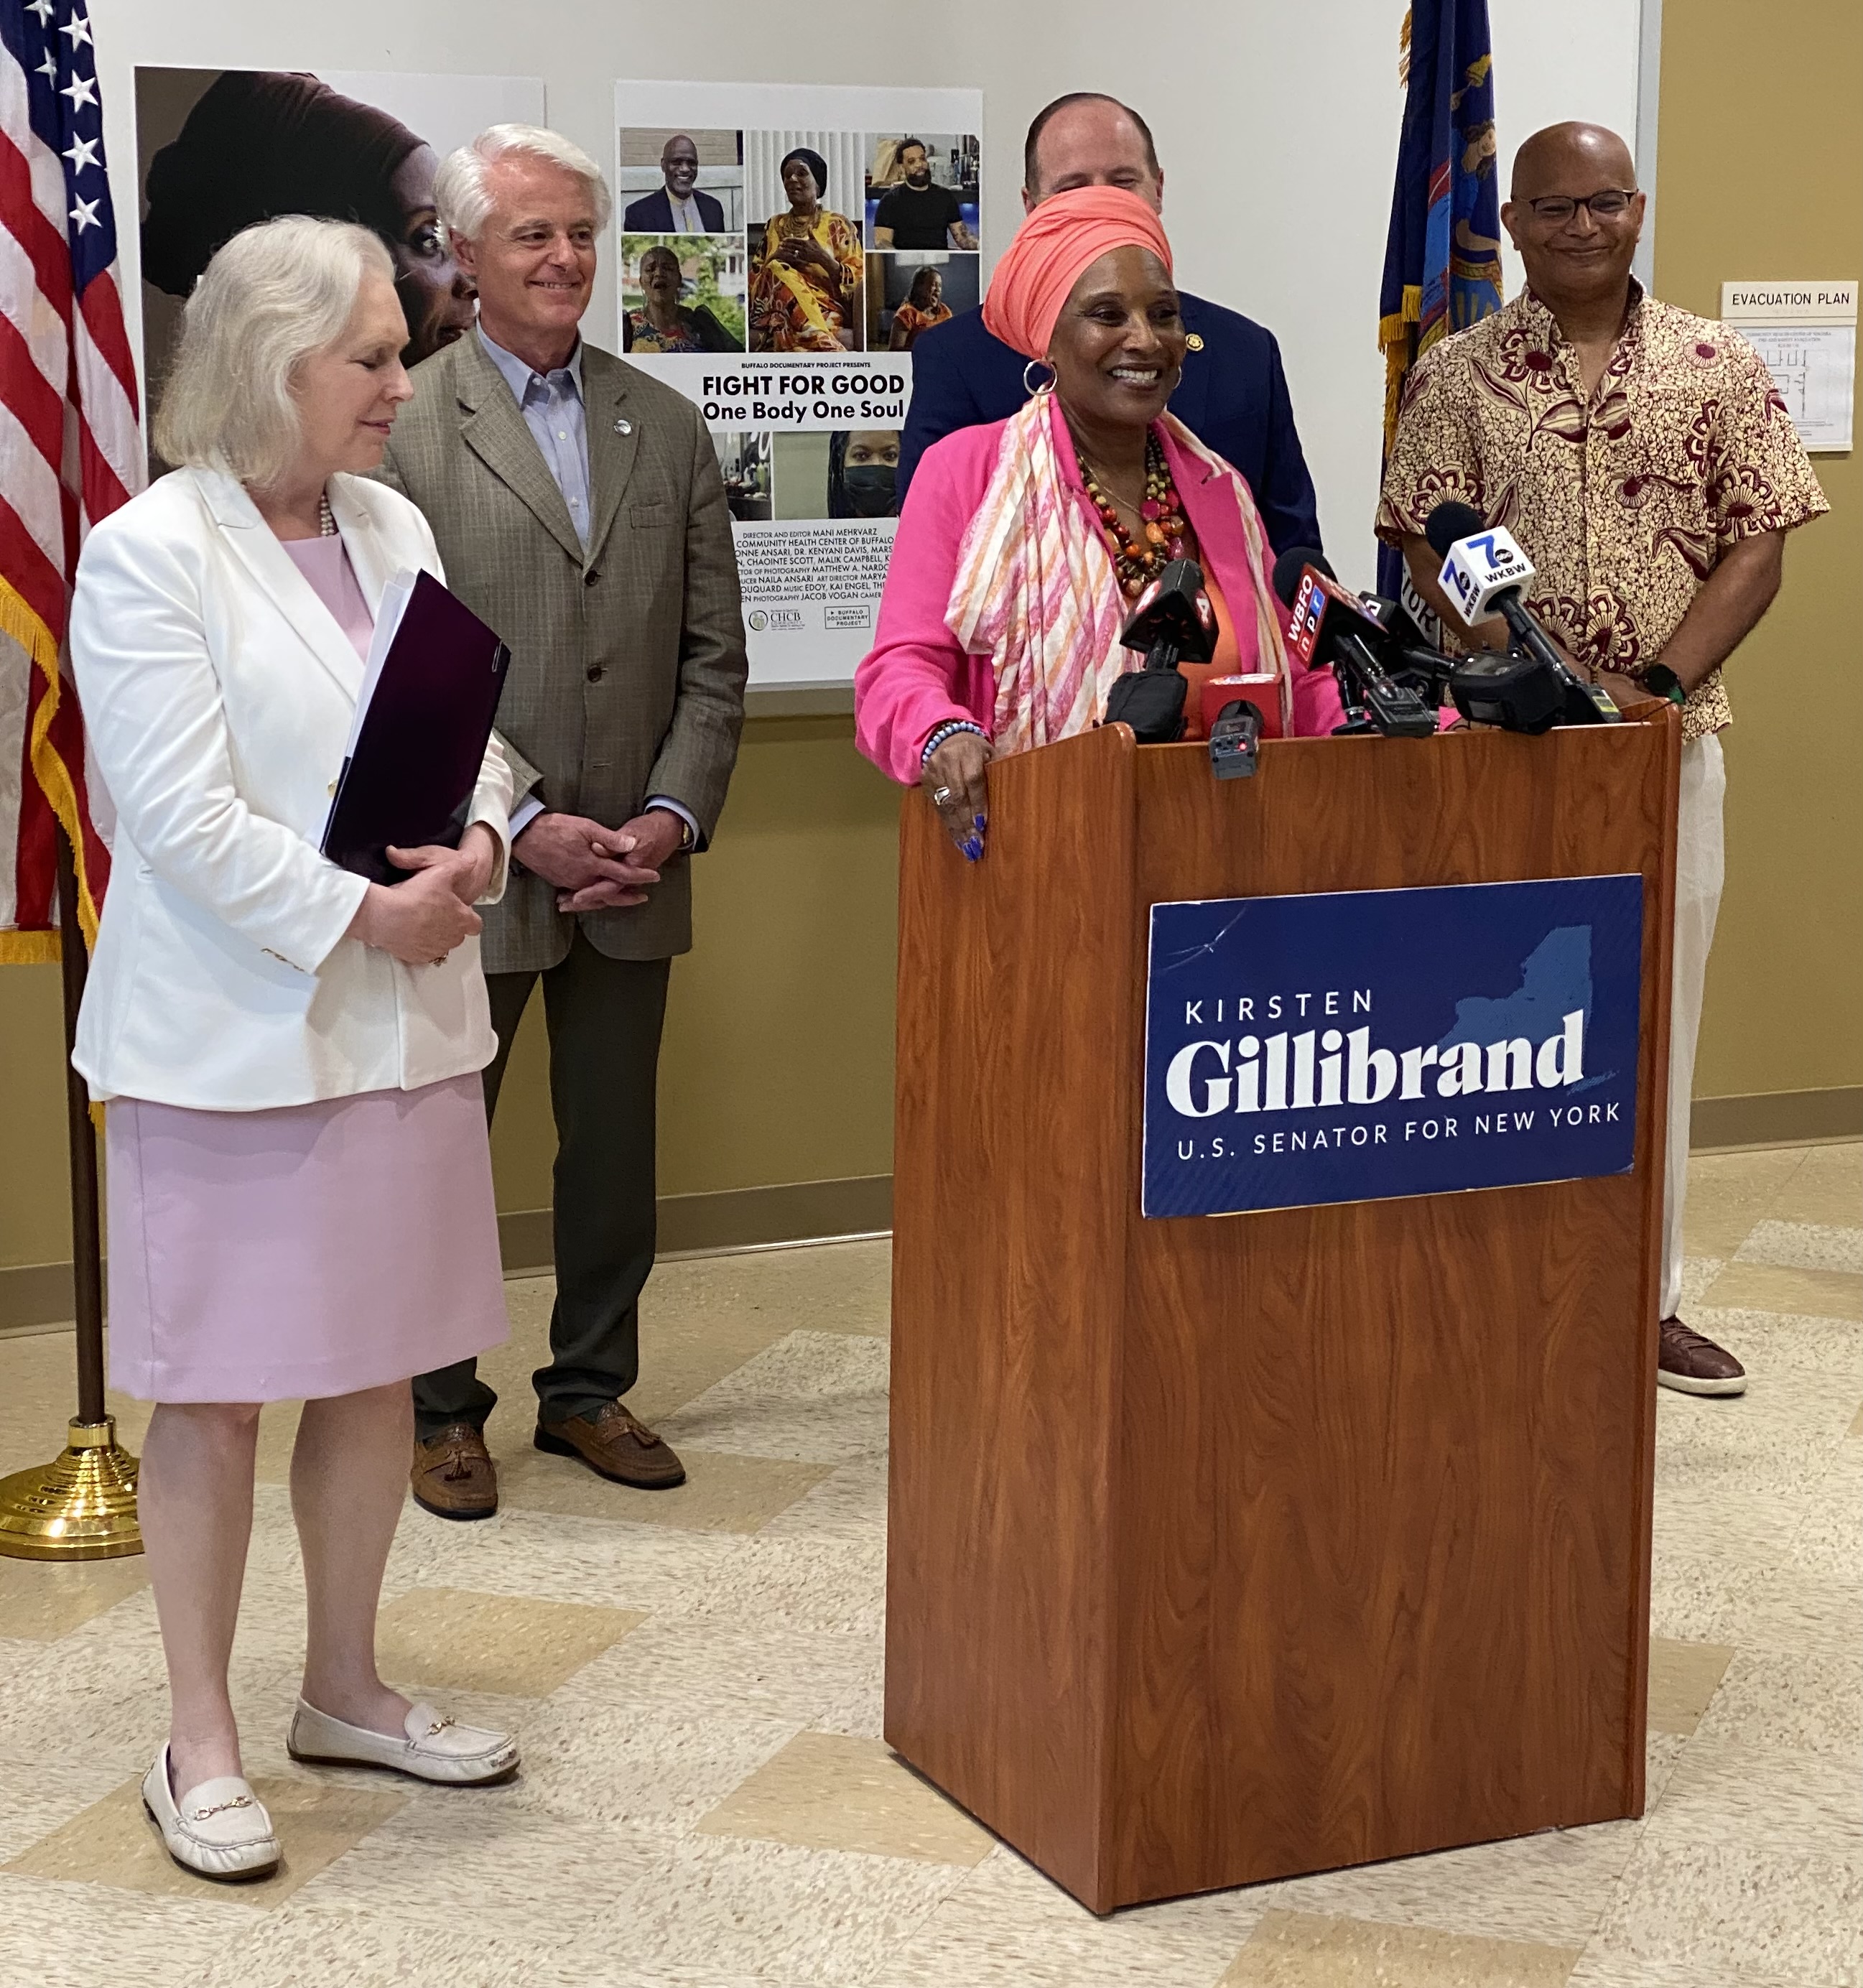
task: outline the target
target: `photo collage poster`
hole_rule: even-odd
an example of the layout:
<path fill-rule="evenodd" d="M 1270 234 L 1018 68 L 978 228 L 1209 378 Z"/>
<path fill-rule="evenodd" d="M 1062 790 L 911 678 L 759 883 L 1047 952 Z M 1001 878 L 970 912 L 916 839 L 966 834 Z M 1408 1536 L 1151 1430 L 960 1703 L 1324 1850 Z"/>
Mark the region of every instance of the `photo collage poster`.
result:
<path fill-rule="evenodd" d="M 734 522 L 753 685 L 844 685 L 871 645 L 897 516 L 898 444 L 911 390 L 911 345 L 922 331 L 981 302 L 979 215 L 982 93 L 972 90 L 642 83 L 616 85 L 615 252 L 621 346 L 626 357 L 701 406 L 717 451 Z"/>
<path fill-rule="evenodd" d="M 214 251 L 243 228 L 277 214 L 300 213 L 361 221 L 379 235 L 391 252 L 410 336 L 402 357 L 410 367 L 462 335 L 475 322 L 475 293 L 453 263 L 434 209 L 434 181 L 439 160 L 495 122 L 545 122 L 545 90 L 542 79 L 401 73 L 148 67 L 136 70 L 137 174 L 144 380 L 152 401 L 159 392 L 185 299 Z"/>

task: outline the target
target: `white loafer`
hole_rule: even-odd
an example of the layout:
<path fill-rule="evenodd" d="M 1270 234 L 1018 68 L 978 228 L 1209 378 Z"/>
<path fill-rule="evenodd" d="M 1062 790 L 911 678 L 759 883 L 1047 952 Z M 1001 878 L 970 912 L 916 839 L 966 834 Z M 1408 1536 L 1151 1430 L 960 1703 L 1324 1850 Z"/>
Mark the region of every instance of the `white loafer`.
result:
<path fill-rule="evenodd" d="M 282 1853 L 269 1814 L 248 1782 L 241 1777 L 213 1777 L 189 1790 L 178 1801 L 173 1794 L 168 1746 L 165 1743 L 141 1785 L 145 1807 L 160 1829 L 167 1851 L 178 1863 L 204 1877 L 222 1881 L 254 1879 L 270 1875 L 278 1867 Z"/>
<path fill-rule="evenodd" d="M 297 1760 L 312 1763 L 371 1766 L 389 1769 L 431 1783 L 475 1786 L 502 1779 L 515 1770 L 519 1757 L 516 1740 L 507 1734 L 458 1723 L 424 1702 L 414 1703 L 406 1716 L 404 1738 L 386 1736 L 343 1722 L 317 1709 L 300 1697 L 287 1736 L 288 1752 Z"/>

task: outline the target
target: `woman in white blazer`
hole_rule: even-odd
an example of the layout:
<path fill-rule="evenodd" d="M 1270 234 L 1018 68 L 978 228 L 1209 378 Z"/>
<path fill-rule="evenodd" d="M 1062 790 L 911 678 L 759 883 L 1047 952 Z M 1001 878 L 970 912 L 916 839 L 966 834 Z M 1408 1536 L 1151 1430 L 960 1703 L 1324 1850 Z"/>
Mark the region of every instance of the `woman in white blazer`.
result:
<path fill-rule="evenodd" d="M 249 1534 L 257 1419 L 264 1401 L 305 1398 L 290 1478 L 309 1601 L 304 1685 L 287 1741 L 297 1758 L 384 1766 L 430 1780 L 477 1783 L 509 1773 L 517 1753 L 508 1736 L 457 1725 L 382 1683 L 373 1652 L 377 1599 L 406 1486 L 411 1375 L 490 1347 L 507 1336 L 480 1076 L 495 1050 L 472 909 L 503 889 L 512 779 L 495 740 L 487 752 L 461 845 L 394 852 L 410 877 L 388 888 L 332 865 L 317 847 L 355 713 L 377 603 L 399 569 L 441 570 L 426 521 L 405 499 L 368 480 L 411 387 L 397 356 L 407 336 L 387 254 L 366 229 L 295 216 L 250 228 L 218 252 L 191 297 L 154 438 L 174 469 L 92 531 L 79 560 L 70 647 L 95 759 L 117 811 L 111 878 L 78 1030 L 77 1066 L 107 1108 L 111 1381 L 156 1405 L 141 1459 L 140 1513 L 171 1689 L 170 1738 L 144 1783 L 144 1798 L 178 1861 L 208 1877 L 259 1875 L 280 1856 L 269 1818 L 244 1778 L 227 1674 Z"/>

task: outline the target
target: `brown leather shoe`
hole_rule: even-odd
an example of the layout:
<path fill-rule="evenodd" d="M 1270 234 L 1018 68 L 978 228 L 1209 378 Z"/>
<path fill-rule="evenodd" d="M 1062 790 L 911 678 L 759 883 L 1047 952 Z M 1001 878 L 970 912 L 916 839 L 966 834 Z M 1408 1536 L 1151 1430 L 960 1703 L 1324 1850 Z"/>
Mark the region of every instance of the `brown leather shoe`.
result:
<path fill-rule="evenodd" d="M 1743 1365 L 1732 1354 L 1673 1317 L 1661 1320 L 1658 1379 L 1660 1385 L 1698 1395 L 1733 1396 L 1744 1393 L 1747 1382 Z"/>
<path fill-rule="evenodd" d="M 579 1416 L 555 1422 L 539 1419 L 534 1438 L 535 1447 L 548 1453 L 579 1456 L 600 1476 L 633 1487 L 647 1489 L 673 1488 L 686 1480 L 684 1466 L 671 1449 L 618 1399 L 602 1404 L 591 1418 Z"/>
<path fill-rule="evenodd" d="M 415 1502 L 424 1510 L 444 1519 L 465 1521 L 488 1518 L 496 1513 L 498 1501 L 496 1469 L 487 1449 L 482 1430 L 464 1421 L 445 1425 L 431 1441 L 415 1442 L 410 1483 Z"/>

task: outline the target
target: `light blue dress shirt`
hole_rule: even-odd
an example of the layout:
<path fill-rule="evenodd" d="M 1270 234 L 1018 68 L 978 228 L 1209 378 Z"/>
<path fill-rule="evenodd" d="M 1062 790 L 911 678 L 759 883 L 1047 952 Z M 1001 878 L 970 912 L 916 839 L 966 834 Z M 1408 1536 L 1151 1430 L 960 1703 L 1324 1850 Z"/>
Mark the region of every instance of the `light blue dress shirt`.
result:
<path fill-rule="evenodd" d="M 587 428 L 582 379 L 582 347 L 579 339 L 566 364 L 543 375 L 487 335 L 480 325 L 475 331 L 487 355 L 509 387 L 560 492 L 586 553 L 592 527 Z M 545 803 L 534 792 L 516 803 L 510 817 L 509 831 L 513 840 L 544 810 Z M 670 796 L 653 796 L 644 806 L 671 811 L 685 823 L 695 848 L 702 840 L 697 821 L 688 809 Z"/>
<path fill-rule="evenodd" d="M 586 551 L 591 529 L 589 457 L 582 380 L 582 347 L 578 341 L 566 365 L 543 375 L 492 340 L 480 326 L 477 333 L 487 354 L 506 383 L 565 502 L 572 522 Z"/>

